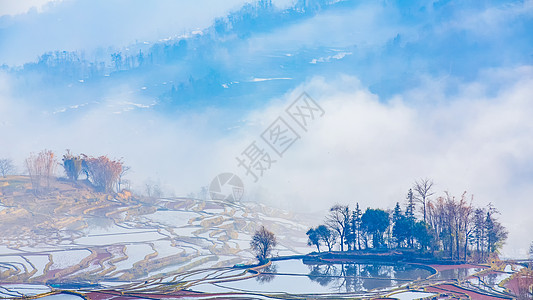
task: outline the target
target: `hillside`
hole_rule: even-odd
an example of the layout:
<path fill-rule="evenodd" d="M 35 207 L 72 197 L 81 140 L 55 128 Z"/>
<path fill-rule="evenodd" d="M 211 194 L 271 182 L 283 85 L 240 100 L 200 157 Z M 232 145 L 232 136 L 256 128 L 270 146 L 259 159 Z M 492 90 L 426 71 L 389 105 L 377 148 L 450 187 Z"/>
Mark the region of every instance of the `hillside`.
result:
<path fill-rule="evenodd" d="M 37 197 L 31 192 L 29 178 L 24 176 L 12 176 L 0 179 L 1 220 L 0 228 L 2 243 L 0 247 L 0 280 L 7 282 L 28 282 L 41 283 L 53 281 L 72 282 L 89 280 L 108 281 L 126 281 L 162 277 L 187 270 L 231 265 L 251 261 L 254 257 L 249 251 L 249 241 L 257 226 L 264 224 L 276 234 L 279 244 L 275 251 L 276 255 L 298 254 L 308 252 L 305 232 L 308 227 L 301 216 L 262 205 L 249 203 L 228 203 L 217 201 L 182 198 L 162 199 L 149 199 L 126 192 L 114 195 L 98 193 L 83 183 L 53 182 L 49 195 Z"/>

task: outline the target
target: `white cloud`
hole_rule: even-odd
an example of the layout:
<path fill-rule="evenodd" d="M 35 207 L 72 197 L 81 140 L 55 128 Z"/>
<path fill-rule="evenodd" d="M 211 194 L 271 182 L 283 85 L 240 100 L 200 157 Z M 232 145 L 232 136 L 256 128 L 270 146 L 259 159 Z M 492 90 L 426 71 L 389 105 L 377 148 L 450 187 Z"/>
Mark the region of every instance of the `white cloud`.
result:
<path fill-rule="evenodd" d="M 459 30 L 466 30 L 484 36 L 497 36 L 504 32 L 509 30 L 509 22 L 513 22 L 517 18 L 525 19 L 533 17 L 533 0 L 525 0 L 511 3 L 507 3 L 488 7 L 481 11 L 473 10 L 472 8 L 459 11 L 455 17 L 450 21 L 445 23 L 441 29 L 446 30 L 450 29 Z"/>
<path fill-rule="evenodd" d="M 0 17 L 6 15 L 14 15 L 23 14 L 27 13 L 30 9 L 35 8 L 38 12 L 42 12 L 44 8 L 52 2 L 59 2 L 63 0 L 22 0 L 24 1 L 16 0 L 0 0 Z"/>
<path fill-rule="evenodd" d="M 92 155 L 106 154 L 116 158 L 122 157 L 133 168 L 130 177 L 139 187 L 148 177 L 159 181 L 178 195 L 185 195 L 206 185 L 220 172 L 234 172 L 246 180 L 247 198 L 295 210 L 325 212 L 328 207 L 337 202 L 355 205 L 392 208 L 395 202 L 403 202 L 407 191 L 415 180 L 425 177 L 433 178 L 439 194 L 446 190 L 458 196 L 465 190 L 475 195 L 475 203 L 481 206 L 492 202 L 502 213 L 501 219 L 510 232 L 505 254 L 515 256 L 525 249 L 532 238 L 527 229 L 532 227 L 533 164 L 533 66 L 510 69 L 494 69 L 483 72 L 476 81 L 462 83 L 453 78 L 427 78 L 420 87 L 389 99 L 380 99 L 353 77 L 341 76 L 327 78 L 315 77 L 280 99 L 275 99 L 266 107 L 243 116 L 247 125 L 228 133 L 221 129 L 218 121 L 225 112 L 213 109 L 195 114 L 164 117 L 148 108 L 138 107 L 118 115 L 112 113 L 126 103 L 148 104 L 152 100 L 124 93 L 132 87 L 118 87 L 106 97 L 103 103 L 86 105 L 75 110 L 76 118 L 65 117 L 61 114 L 43 114 L 39 108 L 14 97 L 9 85 L 9 77 L 2 75 L 0 94 L 0 157 L 12 157 L 20 166 L 27 153 L 49 148 L 60 154 L 67 148 Z M 254 140 L 260 141 L 260 133 L 303 91 L 307 91 L 325 110 L 325 116 L 315 121 L 307 133 L 280 158 L 256 185 L 237 166 L 235 158 Z M 454 94 L 448 91 L 450 85 L 456 87 Z"/>
<path fill-rule="evenodd" d="M 362 87 L 356 79 L 350 78 L 325 79 L 315 78 L 299 89 L 307 91 L 320 101 L 326 113 L 273 167 L 257 185 L 248 182 L 250 193 L 264 196 L 266 201 L 292 209 L 320 209 L 325 212 L 328 207 L 337 202 L 353 205 L 358 202 L 364 207 L 392 208 L 395 202 L 403 203 L 407 191 L 415 180 L 425 177 L 433 178 L 440 195 L 446 190 L 459 197 L 465 190 L 474 195 L 476 205 L 483 206 L 491 202 L 502 212 L 501 219 L 511 232 L 505 254 L 515 256 L 523 254 L 532 237 L 523 228 L 532 228 L 533 222 L 527 212 L 533 210 L 533 187 L 529 184 L 533 178 L 533 123 L 530 117 L 533 113 L 533 68 L 525 67 L 498 72 L 503 78 L 514 72 L 515 83 L 501 87 L 495 95 L 482 94 L 478 90 L 500 84 L 496 81 L 465 83 L 456 95 L 450 96 L 443 102 L 421 106 L 414 104 L 426 100 L 409 98 L 409 94 L 397 97 L 385 103 Z M 258 123 L 266 127 L 269 120 L 273 120 L 287 104 L 283 103 L 269 109 Z M 433 92 L 430 86 L 421 88 L 425 93 L 418 92 L 413 95 L 425 95 Z M 292 93 L 287 99 L 294 99 L 297 93 Z"/>

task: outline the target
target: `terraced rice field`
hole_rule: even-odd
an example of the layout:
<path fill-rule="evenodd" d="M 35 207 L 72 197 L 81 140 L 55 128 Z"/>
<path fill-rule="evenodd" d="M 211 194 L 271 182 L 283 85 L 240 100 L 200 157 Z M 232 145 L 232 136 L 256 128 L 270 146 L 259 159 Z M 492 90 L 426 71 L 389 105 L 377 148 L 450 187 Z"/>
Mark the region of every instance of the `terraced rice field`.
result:
<path fill-rule="evenodd" d="M 27 178 L 21 176 L 10 180 L 7 186 L 4 182 L 0 199 L 0 217 L 3 221 L 0 225 L 0 281 L 4 283 L 19 283 L 45 285 L 72 282 L 117 282 L 144 281 L 171 276 L 186 271 L 210 267 L 225 267 L 253 261 L 253 256 L 249 250 L 249 241 L 257 226 L 263 224 L 280 235 L 279 248 L 283 253 L 302 254 L 310 250 L 306 244 L 304 220 L 296 221 L 297 217 L 287 212 L 274 210 L 263 205 L 247 203 L 227 203 L 218 201 L 181 198 L 147 200 L 134 197 L 128 193 L 112 196 L 95 193 L 89 189 L 73 188 L 70 183 L 58 182 L 54 191 L 45 197 L 35 197 L 29 192 Z M 294 236 L 302 238 L 296 240 L 282 237 Z"/>
<path fill-rule="evenodd" d="M 254 262 L 253 256 L 249 249 L 249 241 L 258 226 L 264 225 L 276 234 L 278 241 L 274 256 L 305 254 L 313 250 L 308 246 L 305 233 L 310 224 L 306 218 L 259 204 L 226 202 L 183 198 L 149 199 L 137 198 L 128 193 L 112 196 L 95 193 L 89 189 L 58 181 L 48 196 L 34 197 L 28 189 L 28 180 L 22 176 L 8 180 L 0 179 L 0 290 L 0 297 L 11 298 L 36 295 L 53 300 L 89 298 L 94 299 L 183 298 L 208 299 L 213 297 L 271 299 L 286 298 L 294 299 L 317 298 L 366 298 L 411 299 L 420 298 L 449 299 L 453 298 L 490 299 L 509 299 L 521 267 L 513 263 L 490 266 L 429 266 L 434 272 L 427 271 L 428 267 L 405 267 L 332 262 L 320 265 L 304 265 L 300 260 L 280 261 L 264 268 L 248 269 L 233 268 L 233 265 Z M 60 294 L 66 291 L 76 291 L 69 294 Z"/>

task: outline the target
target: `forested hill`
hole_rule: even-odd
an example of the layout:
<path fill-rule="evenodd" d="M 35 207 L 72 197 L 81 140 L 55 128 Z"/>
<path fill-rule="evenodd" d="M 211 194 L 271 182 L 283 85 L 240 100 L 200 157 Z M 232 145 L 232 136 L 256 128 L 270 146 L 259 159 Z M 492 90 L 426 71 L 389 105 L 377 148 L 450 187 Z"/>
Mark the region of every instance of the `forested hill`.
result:
<path fill-rule="evenodd" d="M 250 107 L 258 102 L 283 93 L 310 74 L 307 69 L 314 66 L 309 63 L 319 55 L 333 55 L 339 51 L 322 48 L 308 50 L 295 48 L 296 53 L 290 53 L 285 49 L 254 50 L 254 38 L 266 34 L 277 34 L 276 31 L 305 21 L 320 13 L 339 11 L 355 5 L 355 1 L 341 1 L 324 0 L 308 1 L 300 0 L 291 7 L 284 9 L 277 8 L 268 0 L 263 0 L 247 4 L 223 18 L 219 18 L 208 28 L 175 35 L 158 41 L 143 41 L 118 49 L 106 48 L 91 52 L 82 49 L 77 51 L 64 51 L 60 49 L 42 54 L 36 61 L 27 63 L 20 67 L 11 68 L 5 65 L 4 69 L 23 77 L 20 85 L 40 86 L 49 91 L 47 102 L 62 104 L 72 104 L 73 98 L 86 99 L 88 106 L 102 95 L 94 90 L 108 89 L 127 82 L 134 92 L 155 100 L 142 105 L 148 107 L 157 106 L 157 108 L 188 107 L 198 108 L 213 104 L 224 106 L 228 103 L 219 99 L 235 100 Z M 263 96 L 257 100 L 258 93 Z"/>
<path fill-rule="evenodd" d="M 446 19 L 472 8 L 469 3 L 427 3 L 415 1 L 397 6 L 393 4 L 377 4 L 372 1 L 300 0 L 288 8 L 280 8 L 272 4 L 270 0 L 262 0 L 246 4 L 224 17 L 216 19 L 211 26 L 173 35 L 158 41 L 142 41 L 120 48 L 81 49 L 71 52 L 60 49 L 46 53 L 20 67 L 3 66 L 3 69 L 15 75 L 14 88 L 28 102 L 46 104 L 50 113 L 60 113 L 89 107 L 108 101 L 109 94 L 117 94 L 116 98 L 127 96 L 141 98 L 130 101 L 129 110 L 157 108 L 160 112 L 172 113 L 177 109 L 204 109 L 210 106 L 243 109 L 255 108 L 297 86 L 313 76 L 333 77 L 343 74 L 356 76 L 372 91 L 384 99 L 418 85 L 423 79 L 416 74 L 440 75 L 443 69 L 465 81 L 476 77 L 480 68 L 501 66 L 510 58 L 517 62 L 530 60 L 528 54 L 509 48 L 507 56 L 494 56 L 493 53 L 502 51 L 499 43 L 477 37 L 478 43 L 471 43 L 472 36 L 459 28 L 442 31 L 447 26 Z M 510 37 L 514 41 L 522 41 L 527 36 L 519 25 Z M 407 31 L 414 22 L 420 24 Z"/>

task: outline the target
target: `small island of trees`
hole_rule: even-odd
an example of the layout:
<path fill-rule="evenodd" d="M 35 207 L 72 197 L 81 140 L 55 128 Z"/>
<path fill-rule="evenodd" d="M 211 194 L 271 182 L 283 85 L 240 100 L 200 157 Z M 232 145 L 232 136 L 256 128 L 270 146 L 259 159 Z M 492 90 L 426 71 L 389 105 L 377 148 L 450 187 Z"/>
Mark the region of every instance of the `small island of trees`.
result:
<path fill-rule="evenodd" d="M 353 210 L 347 205 L 338 204 L 331 207 L 324 223 L 307 231 L 308 245 L 313 246 L 320 252 L 322 246 L 326 246 L 328 251 L 333 251 L 336 246 L 341 251 L 353 251 L 387 249 L 415 250 L 433 257 L 443 259 L 483 262 L 497 255 L 499 250 L 503 245 L 507 237 L 507 231 L 497 219 L 499 212 L 492 204 L 482 207 L 476 207 L 473 203 L 473 195 L 469 196 L 465 192 L 458 198 L 447 192 L 433 199 L 433 182 L 429 179 L 423 179 L 414 183 L 412 188 L 408 190 L 403 208 L 399 201 L 392 210 L 386 210 L 368 207 L 364 212 L 360 207 L 356 202 Z M 419 210 L 420 214 L 415 213 Z"/>

